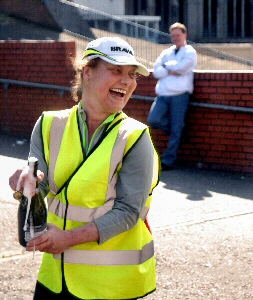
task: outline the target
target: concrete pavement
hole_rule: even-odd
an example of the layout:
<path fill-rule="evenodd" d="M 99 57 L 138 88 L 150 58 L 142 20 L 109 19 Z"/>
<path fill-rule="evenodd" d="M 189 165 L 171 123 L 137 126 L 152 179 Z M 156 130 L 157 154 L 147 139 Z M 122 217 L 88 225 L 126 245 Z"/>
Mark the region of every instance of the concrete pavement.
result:
<path fill-rule="evenodd" d="M 184 226 L 191 224 L 195 224 L 247 214 L 253 214 L 253 176 L 246 174 L 236 174 L 225 172 L 208 171 L 200 169 L 184 168 L 180 167 L 170 171 L 162 172 L 159 185 L 155 190 L 152 204 L 149 216 L 149 221 L 152 227 L 153 231 L 163 231 L 173 227 Z M 29 150 L 29 140 L 24 140 L 19 138 L 1 135 L 0 140 L 0 211 L 2 215 L 7 207 L 15 223 L 17 203 L 12 197 L 12 192 L 9 187 L 8 182 L 9 176 L 19 167 L 23 166 L 26 162 Z M 4 241 L 0 241 L 0 252 L 5 252 L 9 250 L 3 245 Z M 19 244 L 13 248 L 20 250 Z M 10 210 L 14 210 L 13 214 Z"/>
<path fill-rule="evenodd" d="M 253 299 L 252 279 L 253 273 L 253 240 L 252 236 L 253 228 L 253 177 L 246 174 L 237 174 L 186 168 L 179 168 L 162 173 L 159 184 L 154 191 L 154 196 L 149 215 L 149 222 L 154 235 L 157 264 L 157 290 L 152 294 L 147 296 L 144 300 L 183 300 L 187 299 L 196 300 L 204 300 L 208 299 L 217 300 L 240 300 Z M 22 248 L 17 241 L 17 214 L 18 202 L 13 199 L 11 190 L 8 184 L 8 178 L 17 168 L 25 165 L 29 149 L 29 141 L 14 137 L 0 136 L 0 264 L 2 272 L 0 272 L 0 283 L 4 286 L 0 293 L 0 298 L 4 300 L 12 299 L 29 300 L 33 292 L 36 278 L 41 259 L 41 253 L 36 252 L 34 261 L 31 253 L 22 253 Z"/>

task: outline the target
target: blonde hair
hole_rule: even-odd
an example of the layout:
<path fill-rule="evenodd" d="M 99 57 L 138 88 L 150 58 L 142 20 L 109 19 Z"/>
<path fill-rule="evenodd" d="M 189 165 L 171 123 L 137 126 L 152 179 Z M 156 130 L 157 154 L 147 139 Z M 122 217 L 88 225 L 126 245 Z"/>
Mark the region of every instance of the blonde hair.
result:
<path fill-rule="evenodd" d="M 74 62 L 73 65 L 76 73 L 73 81 L 72 82 L 72 92 L 71 90 L 72 97 L 74 101 L 78 102 L 80 101 L 82 96 L 83 82 L 83 67 L 86 66 L 90 67 L 91 68 L 96 68 L 100 59 L 101 58 L 96 58 L 92 60 L 83 61 L 79 62 Z"/>
<path fill-rule="evenodd" d="M 173 29 L 181 29 L 183 33 L 187 33 L 187 29 L 185 25 L 181 23 L 177 22 L 173 24 L 172 24 L 169 29 L 170 34 L 171 33 Z"/>

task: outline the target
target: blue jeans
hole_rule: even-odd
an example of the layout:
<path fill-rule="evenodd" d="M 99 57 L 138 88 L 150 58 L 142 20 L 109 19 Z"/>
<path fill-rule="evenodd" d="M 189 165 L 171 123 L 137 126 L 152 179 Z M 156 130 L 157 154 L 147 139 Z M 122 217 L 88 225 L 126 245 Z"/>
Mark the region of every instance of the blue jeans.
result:
<path fill-rule="evenodd" d="M 174 164 L 177 158 L 178 149 L 180 145 L 181 137 L 184 126 L 185 118 L 189 103 L 190 99 L 190 93 L 185 93 L 180 95 L 174 96 L 158 96 L 155 100 L 151 107 L 150 112 L 148 118 L 148 123 L 152 128 L 163 130 L 166 134 L 170 135 L 168 146 L 166 150 L 161 157 L 162 163 L 171 166 Z"/>

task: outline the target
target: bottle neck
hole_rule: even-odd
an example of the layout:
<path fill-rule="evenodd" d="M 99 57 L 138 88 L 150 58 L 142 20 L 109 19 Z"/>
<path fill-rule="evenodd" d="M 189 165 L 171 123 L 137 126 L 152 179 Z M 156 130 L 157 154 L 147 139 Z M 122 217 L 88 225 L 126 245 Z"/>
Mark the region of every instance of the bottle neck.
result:
<path fill-rule="evenodd" d="M 33 175 L 35 177 L 37 177 L 38 163 L 38 162 L 37 160 L 34 164 Z"/>

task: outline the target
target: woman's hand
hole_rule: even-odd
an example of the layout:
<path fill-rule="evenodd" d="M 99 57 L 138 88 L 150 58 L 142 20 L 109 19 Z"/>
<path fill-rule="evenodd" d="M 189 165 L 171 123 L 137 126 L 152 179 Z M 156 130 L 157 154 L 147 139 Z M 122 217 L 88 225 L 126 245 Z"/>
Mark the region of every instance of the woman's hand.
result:
<path fill-rule="evenodd" d="M 17 191 L 17 184 L 19 180 L 21 174 L 25 168 L 25 167 L 21 169 L 17 169 L 14 173 L 9 179 L 9 185 L 13 191 Z M 39 170 L 37 172 L 37 176 L 38 182 L 40 182 L 42 181 L 44 177 L 44 173 Z M 19 190 L 22 191 L 23 191 L 24 187 L 24 182 L 26 177 L 24 175 L 22 179 L 20 182 L 20 186 Z"/>
<path fill-rule="evenodd" d="M 26 247 L 26 251 L 32 251 L 37 250 L 41 252 L 46 252 L 52 254 L 59 254 L 63 252 L 67 249 L 69 248 L 68 241 L 69 241 L 68 237 L 69 233 L 69 231 L 62 230 L 60 229 L 56 226 L 52 224 L 48 224 L 48 227 L 46 232 L 42 235 L 29 242 Z"/>
<path fill-rule="evenodd" d="M 29 242 L 26 247 L 26 251 L 34 251 L 34 249 L 42 252 L 46 252 L 52 254 L 59 254 L 63 252 L 73 246 L 85 243 L 92 242 L 97 242 L 99 239 L 99 232 L 95 222 L 89 222 L 89 223 L 71 230 L 61 230 L 56 226 L 52 224 L 48 224 L 48 230 L 44 234 Z"/>

